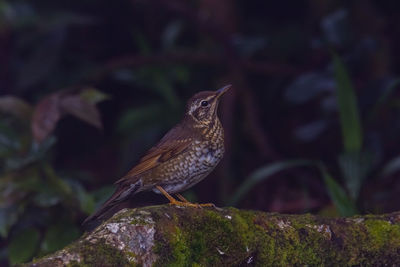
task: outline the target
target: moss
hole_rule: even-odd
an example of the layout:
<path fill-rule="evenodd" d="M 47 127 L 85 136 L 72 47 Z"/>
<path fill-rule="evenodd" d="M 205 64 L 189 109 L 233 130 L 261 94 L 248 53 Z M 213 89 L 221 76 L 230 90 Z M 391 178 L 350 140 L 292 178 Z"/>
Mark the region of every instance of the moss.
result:
<path fill-rule="evenodd" d="M 259 212 L 238 210 L 233 208 L 221 210 L 211 209 L 179 208 L 168 206 L 148 207 L 116 215 L 135 218 L 145 214 L 144 221 L 147 217 L 147 211 L 155 224 L 155 247 L 153 252 L 157 254 L 158 259 L 155 265 L 160 266 L 240 266 L 249 264 L 259 266 L 297 266 L 301 265 L 316 266 L 332 265 L 343 266 L 370 266 L 393 265 L 400 256 L 400 225 L 384 216 L 368 216 L 348 218 L 326 219 L 310 215 L 292 215 L 270 214 Z M 99 241 L 98 245 L 78 242 L 66 249 L 80 254 L 83 259 L 81 263 L 71 262 L 70 266 L 86 266 L 101 265 L 126 266 L 131 264 L 127 260 L 131 255 L 111 247 Z"/>
<path fill-rule="evenodd" d="M 263 245 L 259 249 L 260 253 L 259 258 L 260 264 L 287 265 L 309 264 L 314 265 L 322 265 L 327 254 L 326 252 L 330 250 L 330 244 L 325 233 L 321 233 L 321 229 L 325 229 L 324 226 L 319 230 L 315 226 L 312 216 L 308 215 L 300 217 L 296 217 L 285 215 L 264 216 L 262 215 L 256 217 L 254 222 L 258 229 L 259 238 L 258 242 Z"/>
<path fill-rule="evenodd" d="M 249 233 L 249 223 L 244 219 L 236 215 L 230 217 L 226 217 L 222 214 L 211 209 L 194 210 L 185 216 L 175 209 L 172 213 L 171 220 L 167 221 L 160 230 L 162 237 L 158 239 L 158 250 L 168 251 L 167 261 L 159 262 L 156 264 L 175 266 L 196 265 L 201 266 L 218 265 L 231 263 L 233 264 L 244 258 L 248 252 L 248 248 L 250 241 L 253 237 L 253 233 Z M 173 224 L 176 226 L 173 230 L 165 224 Z"/>
<path fill-rule="evenodd" d="M 377 258 L 375 259 L 386 257 L 390 260 L 390 255 L 396 255 L 400 258 L 400 225 L 394 225 L 387 221 L 381 220 L 368 220 L 365 222 L 365 226 L 368 233 L 368 244 L 365 248 L 366 253 L 369 258 Z"/>
<path fill-rule="evenodd" d="M 367 220 L 366 224 L 362 223 L 347 222 L 345 219 L 331 220 L 329 226 L 322 220 L 317 221 L 313 215 L 296 216 L 272 214 L 267 215 L 253 212 L 232 209 L 222 212 L 218 212 L 212 209 L 188 211 L 168 210 L 172 218 L 160 229 L 161 239 L 157 239 L 159 246 L 158 250 L 168 254 L 160 257 L 159 265 L 179 266 L 197 265 L 201 266 L 218 265 L 240 265 L 244 259 L 251 259 L 255 265 L 282 265 L 286 266 L 299 265 L 319 266 L 334 262 L 343 265 L 367 264 L 372 252 L 377 251 L 368 246 L 370 242 L 375 242 L 378 247 L 392 246 L 396 249 L 400 248 L 398 230 L 399 226 L 393 227 L 390 223 L 375 225 L 377 221 Z M 387 238 L 392 235 L 392 242 L 387 243 Z M 359 242 L 365 242 L 365 246 L 360 246 Z M 166 224 L 170 224 L 169 228 Z"/>
<path fill-rule="evenodd" d="M 374 249 L 378 250 L 390 246 L 396 246 L 396 247 L 400 246 L 400 225 L 394 225 L 389 222 L 381 220 L 366 220 L 365 225 L 369 234 L 369 238 L 371 239 L 371 243 L 374 244 Z"/>
<path fill-rule="evenodd" d="M 324 239 L 323 235 L 303 222 L 293 220 L 287 221 L 283 218 L 278 218 L 272 221 L 273 223 L 269 222 L 266 233 L 262 234 L 262 242 L 269 245 L 260 248 L 261 252 L 260 264 L 289 265 L 308 264 L 315 265 L 319 265 L 323 264 L 322 253 L 324 249 Z"/>
<path fill-rule="evenodd" d="M 87 241 L 75 242 L 63 249 L 68 252 L 68 254 L 80 254 L 80 262 L 74 260 L 70 261 L 67 266 L 71 267 L 108 266 L 136 266 L 135 262 L 129 262 L 127 258 L 128 254 L 106 244 L 100 239 L 96 244 L 91 243 Z M 61 264 L 61 260 L 56 258 L 48 260 L 48 255 L 40 259 L 37 259 L 34 261 L 37 266 L 57 266 Z"/>
<path fill-rule="evenodd" d="M 113 247 L 106 244 L 100 240 L 96 244 L 96 245 L 86 242 L 79 243 L 79 253 L 82 258 L 81 262 L 77 265 L 72 266 L 135 266 L 135 263 L 128 262 L 126 255 L 121 251 Z"/>
<path fill-rule="evenodd" d="M 177 215 L 173 218 L 181 218 L 178 222 L 171 220 L 180 226 L 172 232 L 161 234 L 164 238 L 159 246 L 158 251 L 167 249 L 169 256 L 167 261 L 158 262 L 159 265 L 186 265 L 197 264 L 201 266 L 216 265 L 234 265 L 239 264 L 245 259 L 251 259 L 257 264 L 263 265 L 267 264 L 288 265 L 306 263 L 318 265 L 322 263 L 322 249 L 318 249 L 324 236 L 313 229 L 306 229 L 305 224 L 300 222 L 281 230 L 278 225 L 279 219 L 276 219 L 276 223 L 270 223 L 263 225 L 253 223 L 258 220 L 265 221 L 266 218 L 257 218 L 253 212 L 240 212 L 232 208 L 225 214 L 211 209 L 198 212 L 192 212 L 190 218 Z M 302 235 L 297 231 L 301 228 L 303 229 Z M 311 242 L 315 246 L 310 246 Z"/>
<path fill-rule="evenodd" d="M 175 228 L 175 233 L 172 234 L 171 242 L 172 248 L 173 246 L 172 254 L 174 259 L 174 263 L 178 266 L 184 266 L 182 265 L 189 260 L 187 258 L 190 253 L 189 249 L 187 246 L 187 241 L 185 240 L 185 236 L 179 228 Z"/>
<path fill-rule="evenodd" d="M 70 262 L 67 266 L 68 267 L 89 267 L 90 265 L 82 263 L 80 263 L 76 261 L 74 261 Z"/>

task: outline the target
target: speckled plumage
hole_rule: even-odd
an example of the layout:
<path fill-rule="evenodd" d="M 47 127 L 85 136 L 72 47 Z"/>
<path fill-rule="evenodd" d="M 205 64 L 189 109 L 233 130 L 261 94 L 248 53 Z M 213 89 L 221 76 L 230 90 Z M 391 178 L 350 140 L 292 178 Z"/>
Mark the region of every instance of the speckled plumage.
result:
<path fill-rule="evenodd" d="M 221 96 L 231 87 L 226 86 L 216 91 L 205 91 L 198 93 L 191 98 L 188 102 L 185 115 L 182 121 L 173 128 L 161 139 L 159 143 L 149 150 L 136 166 L 131 169 L 126 175 L 116 182 L 117 188 L 114 193 L 95 214 L 86 219 L 84 223 L 94 219 L 99 218 L 106 212 L 120 202 L 124 201 L 138 192 L 151 190 L 157 193 L 163 193 L 171 202 L 178 203 L 169 194 L 175 194 L 186 190 L 199 182 L 207 176 L 217 165 L 222 158 L 224 153 L 224 135 L 223 128 L 217 115 L 218 104 Z"/>
<path fill-rule="evenodd" d="M 223 129 L 219 121 L 215 125 L 213 129 L 209 129 L 207 137 L 203 135 L 203 133 L 190 137 L 190 145 L 185 151 L 173 158 L 144 174 L 140 179 L 144 181 L 142 187 L 145 191 L 149 185 L 151 187 L 156 184 L 161 186 L 169 193 L 176 193 L 184 191 L 197 183 L 207 176 L 217 165 L 222 158 L 224 153 L 224 148 Z M 159 193 L 157 189 L 152 190 Z"/>

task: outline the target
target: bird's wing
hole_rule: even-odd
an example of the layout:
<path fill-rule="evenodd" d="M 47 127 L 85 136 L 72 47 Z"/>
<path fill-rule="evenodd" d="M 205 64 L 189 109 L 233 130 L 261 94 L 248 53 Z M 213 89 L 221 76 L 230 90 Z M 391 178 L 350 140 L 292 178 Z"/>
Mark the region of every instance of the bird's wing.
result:
<path fill-rule="evenodd" d="M 186 149 L 187 149 L 192 141 L 193 140 L 183 132 L 176 128 L 174 128 L 165 135 L 157 145 L 149 150 L 141 159 L 138 164 L 131 169 L 127 174 L 116 182 L 116 184 L 119 184 L 130 178 L 135 177 L 147 171 L 156 167 L 160 164 L 173 158 L 178 155 Z"/>

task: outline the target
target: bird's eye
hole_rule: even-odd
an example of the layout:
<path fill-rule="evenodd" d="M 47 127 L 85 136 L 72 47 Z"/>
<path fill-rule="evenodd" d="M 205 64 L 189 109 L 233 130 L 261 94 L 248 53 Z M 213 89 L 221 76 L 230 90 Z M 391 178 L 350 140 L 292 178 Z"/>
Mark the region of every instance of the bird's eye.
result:
<path fill-rule="evenodd" d="M 203 101 L 201 102 L 201 106 L 204 106 L 202 107 L 208 106 L 209 102 L 208 104 L 208 101 Z"/>

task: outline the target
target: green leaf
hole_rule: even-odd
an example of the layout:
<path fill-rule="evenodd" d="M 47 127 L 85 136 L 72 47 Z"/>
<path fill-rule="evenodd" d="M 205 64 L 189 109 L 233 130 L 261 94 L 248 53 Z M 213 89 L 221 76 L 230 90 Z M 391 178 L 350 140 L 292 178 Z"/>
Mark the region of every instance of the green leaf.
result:
<path fill-rule="evenodd" d="M 347 153 L 340 155 L 339 160 L 339 165 L 345 180 L 347 188 L 351 196 L 354 200 L 358 199 L 360 189 L 365 179 L 370 172 L 372 168 L 372 154 L 364 152 L 360 153 Z"/>
<path fill-rule="evenodd" d="M 95 207 L 95 202 L 93 196 L 87 192 L 81 184 L 77 181 L 73 181 L 71 180 L 70 182 L 72 187 L 75 194 L 74 194 L 77 198 L 79 202 L 80 209 L 87 214 L 90 214 L 94 211 Z"/>
<path fill-rule="evenodd" d="M 44 239 L 41 245 L 41 249 L 44 254 L 50 253 L 60 249 L 67 245 L 79 237 L 80 233 L 79 229 L 74 225 L 70 223 L 63 223 L 61 222 L 50 226 L 45 234 Z"/>
<path fill-rule="evenodd" d="M 228 201 L 226 205 L 236 205 L 255 185 L 268 179 L 272 176 L 281 171 L 289 169 L 294 167 L 312 165 L 314 161 L 306 160 L 294 160 L 290 161 L 285 161 L 273 163 L 267 165 L 256 170 L 251 174 L 245 180 L 239 188 Z"/>
<path fill-rule="evenodd" d="M 86 101 L 91 104 L 97 104 L 103 101 L 110 99 L 110 96 L 94 88 L 89 87 L 84 89 L 83 89 L 79 96 L 85 101 Z"/>
<path fill-rule="evenodd" d="M 47 185 L 43 185 L 43 190 L 46 192 L 43 192 L 36 194 L 33 198 L 34 203 L 38 206 L 41 207 L 46 208 L 57 205 L 60 201 L 60 196 L 55 191 L 51 191 L 52 188 Z"/>
<path fill-rule="evenodd" d="M 105 186 L 91 192 L 92 197 L 94 200 L 96 205 L 96 209 L 100 207 L 113 193 L 115 189 L 113 185 L 112 187 L 111 185 L 109 186 Z"/>
<path fill-rule="evenodd" d="M 323 164 L 319 163 L 317 166 L 319 169 L 322 175 L 327 189 L 331 199 L 341 215 L 344 216 L 351 216 L 357 213 L 357 211 L 354 202 L 349 198 L 348 197 L 346 193 L 343 189 L 332 177 L 328 172 Z"/>
<path fill-rule="evenodd" d="M 375 118 L 378 112 L 386 101 L 387 101 L 394 91 L 400 84 L 400 79 L 399 79 L 392 81 L 388 87 L 387 87 L 383 93 L 379 98 L 372 109 L 372 110 L 369 116 L 369 120 L 371 120 Z"/>
<path fill-rule="evenodd" d="M 70 185 L 63 179 L 59 176 L 57 174 L 53 167 L 47 163 L 43 163 L 42 166 L 43 173 L 44 173 L 48 183 L 51 188 L 61 196 L 67 199 L 71 198 L 75 193 L 72 189 Z"/>
<path fill-rule="evenodd" d="M 12 225 L 17 221 L 18 217 L 18 209 L 14 206 L 10 206 L 12 207 L 1 207 L 0 212 L 0 236 L 3 238 L 7 237 L 9 231 Z"/>
<path fill-rule="evenodd" d="M 322 163 L 312 160 L 302 159 L 300 160 L 295 160 L 272 163 L 258 169 L 251 174 L 233 195 L 231 199 L 227 203 L 227 205 L 235 205 L 256 185 L 261 182 L 266 180 L 277 173 L 294 167 L 305 166 L 314 166 L 319 169 L 323 177 L 327 189 L 331 199 L 341 215 L 344 216 L 350 216 L 356 214 L 356 210 L 354 202 L 347 197 L 346 193 L 336 181 L 331 176 L 327 171 L 325 167 Z"/>
<path fill-rule="evenodd" d="M 384 176 L 388 176 L 393 174 L 399 171 L 400 171 L 400 156 L 398 156 L 394 158 L 384 165 L 381 175 Z"/>
<path fill-rule="evenodd" d="M 13 128 L 8 125 L 3 121 L 4 122 L 0 122 L 0 158 L 2 158 L 6 159 L 14 155 L 14 154 L 19 153 L 19 150 L 22 149 L 22 143 L 19 137 L 18 132 L 17 130 Z"/>
<path fill-rule="evenodd" d="M 81 191 L 79 194 L 79 198 L 80 206 L 81 210 L 88 214 L 88 215 L 94 212 L 95 208 L 95 203 L 93 198 L 91 195 L 84 191 Z"/>
<path fill-rule="evenodd" d="M 13 96 L 3 96 L 1 97 L 0 98 L 0 111 L 2 112 L 11 114 L 19 118 L 29 121 L 32 115 L 33 111 L 33 110 L 32 106 L 28 104 L 28 103 L 21 99 Z"/>
<path fill-rule="evenodd" d="M 9 244 L 8 251 L 9 262 L 13 265 L 18 263 L 22 263 L 27 261 L 31 259 L 35 254 L 39 245 L 40 237 L 39 233 L 36 229 L 32 228 L 28 228 L 23 230 L 19 232 L 14 236 L 12 238 Z"/>
<path fill-rule="evenodd" d="M 337 86 L 337 98 L 339 110 L 340 118 L 340 122 L 342 131 L 342 135 L 344 146 L 345 151 L 349 153 L 354 152 L 359 152 L 362 147 L 363 138 L 361 128 L 361 124 L 359 115 L 358 110 L 358 106 L 356 96 L 346 69 L 339 57 L 334 54 L 333 57 L 335 75 Z"/>
<path fill-rule="evenodd" d="M 36 142 L 32 144 L 31 149 L 27 155 L 7 158 L 5 162 L 5 169 L 8 170 L 14 170 L 21 169 L 27 166 L 28 165 L 41 160 L 46 156 L 49 151 L 56 142 L 56 139 L 52 136 L 50 136 L 50 137 L 46 139 L 41 143 L 36 143 Z"/>

